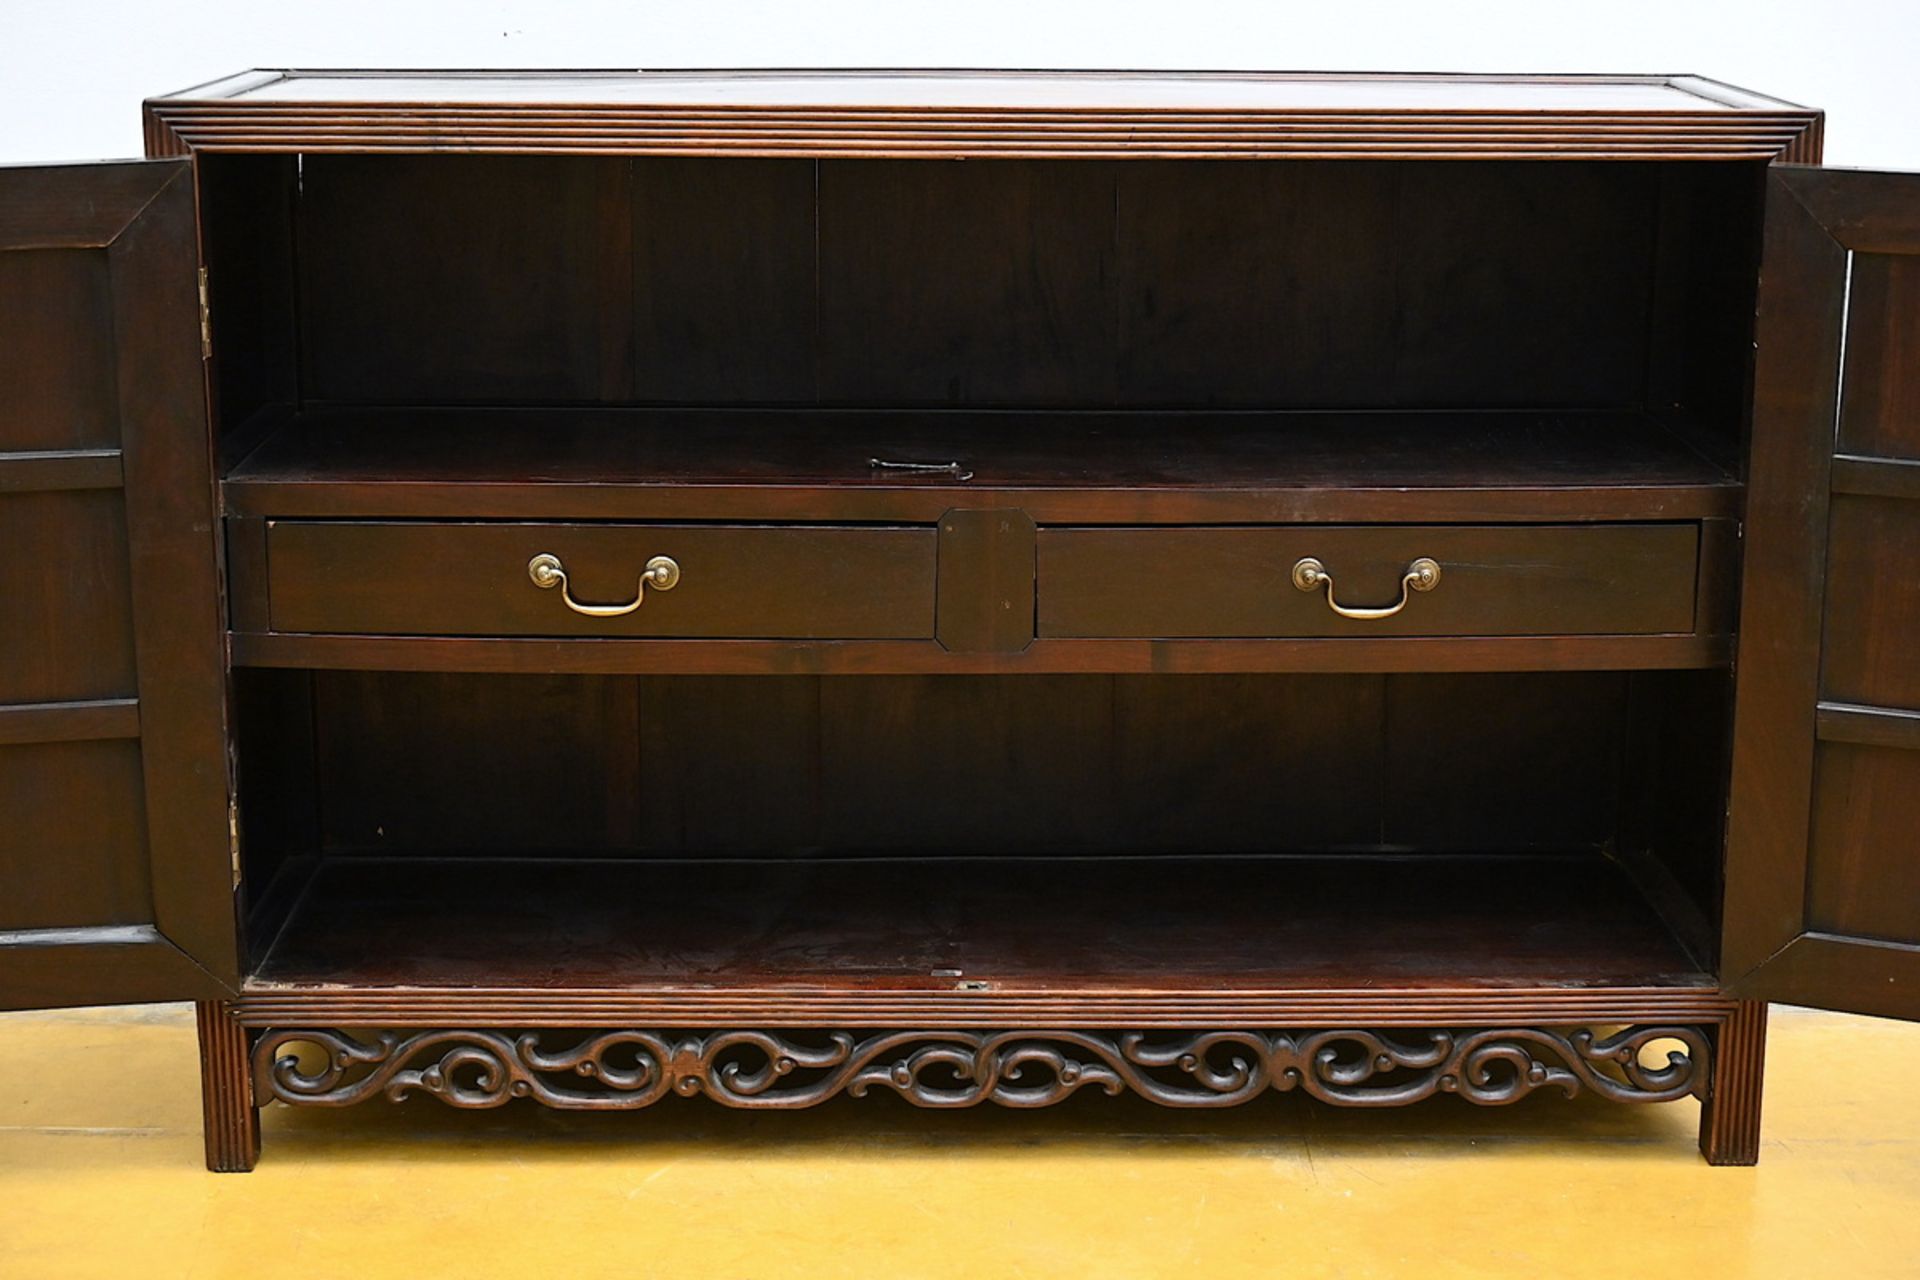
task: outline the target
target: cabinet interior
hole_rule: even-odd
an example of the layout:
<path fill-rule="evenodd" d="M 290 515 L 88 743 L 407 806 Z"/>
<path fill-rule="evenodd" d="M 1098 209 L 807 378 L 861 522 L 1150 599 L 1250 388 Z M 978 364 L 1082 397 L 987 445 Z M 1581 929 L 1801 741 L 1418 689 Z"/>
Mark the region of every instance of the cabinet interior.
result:
<path fill-rule="evenodd" d="M 577 485 L 872 484 L 871 458 L 962 462 L 996 488 L 1551 490 L 1571 520 L 1638 510 L 1620 494 L 1738 486 L 1742 473 L 1762 164 L 1745 162 L 984 161 L 209 155 L 201 159 L 226 501 L 266 515 L 289 493 L 343 518 L 419 515 L 423 485 L 475 518 L 553 517 Z M 889 981 L 1425 982 L 1653 985 L 1706 982 L 1716 943 L 1730 673 L 1693 670 L 1106 675 L 551 675 L 241 668 L 234 691 L 249 962 L 259 981 L 568 985 L 867 976 Z"/>
<path fill-rule="evenodd" d="M 1514 977 L 1662 982 L 1709 967 L 1722 815 L 1714 798 L 1726 755 L 1728 678 L 1719 671 L 1368 675 L 641 677 L 241 671 L 240 763 L 256 970 L 270 980 L 321 981 L 335 965 L 368 982 L 480 981 L 497 966 L 598 986 L 626 970 L 646 979 L 836 968 L 925 980 L 957 966 L 972 975 L 1124 976 L 1130 969 L 1238 968 L 1249 981 L 1307 980 L 1342 962 L 1376 974 L 1496 982 Z"/>

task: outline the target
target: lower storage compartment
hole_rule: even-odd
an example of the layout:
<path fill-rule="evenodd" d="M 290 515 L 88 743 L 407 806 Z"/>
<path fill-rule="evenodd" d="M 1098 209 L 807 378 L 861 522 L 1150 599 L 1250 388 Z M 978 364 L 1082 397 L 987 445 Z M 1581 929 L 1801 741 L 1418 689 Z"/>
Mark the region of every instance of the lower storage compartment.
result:
<path fill-rule="evenodd" d="M 1625 869 L 1597 855 L 1421 855 L 718 859 L 625 861 L 337 857 L 309 869 L 298 903 L 254 968 L 257 983 L 427 987 L 788 989 L 854 987 L 876 992 L 947 991 L 1016 995 L 1067 988 L 1231 988 L 1701 986 L 1712 982 Z"/>
<path fill-rule="evenodd" d="M 1715 671 L 1339 676 L 713 677 L 508 676 L 246 670 L 238 680 L 244 886 L 254 987 L 701 990 L 730 1010 L 754 992 L 763 1016 L 793 1016 L 799 992 L 838 992 L 842 1014 L 912 993 L 970 994 L 987 1003 L 1077 992 L 1196 999 L 1225 990 L 1458 990 L 1711 987 L 1727 676 Z"/>

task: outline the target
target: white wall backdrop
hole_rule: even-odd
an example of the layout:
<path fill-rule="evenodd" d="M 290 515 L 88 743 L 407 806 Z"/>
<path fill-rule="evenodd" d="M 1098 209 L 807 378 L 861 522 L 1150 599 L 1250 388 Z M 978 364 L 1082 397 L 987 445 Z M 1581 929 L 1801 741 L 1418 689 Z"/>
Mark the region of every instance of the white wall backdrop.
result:
<path fill-rule="evenodd" d="M 1827 160 L 1836 166 L 1920 168 L 1920 0 L 1745 0 L 1622 0 L 1575 6 L 1545 0 L 1339 1 L 1309 5 L 1256 0 L 1053 0 L 973 0 L 935 5 L 904 0 L 679 0 L 675 3 L 608 3 L 603 0 L 396 0 L 305 3 L 287 0 L 195 0 L 171 6 L 101 0 L 0 0 L 0 163 L 138 155 L 140 99 L 249 67 L 496 67 L 907 66 L 1352 69 L 1463 71 L 1695 72 L 1828 110 Z"/>

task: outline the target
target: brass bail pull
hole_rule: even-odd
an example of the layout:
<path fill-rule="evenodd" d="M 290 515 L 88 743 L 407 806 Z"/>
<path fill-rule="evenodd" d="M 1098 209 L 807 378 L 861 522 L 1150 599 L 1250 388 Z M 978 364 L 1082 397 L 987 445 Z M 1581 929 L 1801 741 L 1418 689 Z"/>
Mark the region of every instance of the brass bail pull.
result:
<path fill-rule="evenodd" d="M 1360 620 L 1377 620 L 1394 616 L 1406 607 L 1413 592 L 1429 592 L 1437 586 L 1441 577 L 1441 566 L 1431 558 L 1422 557 L 1411 562 L 1402 577 L 1399 600 L 1391 605 L 1372 607 L 1343 606 L 1335 598 L 1334 580 L 1322 562 L 1311 556 L 1298 561 L 1292 568 L 1292 581 L 1296 588 L 1304 592 L 1315 592 L 1325 585 L 1327 607 L 1342 617 Z"/>
<path fill-rule="evenodd" d="M 640 575 L 636 595 L 630 603 L 599 605 L 581 603 L 572 597 L 566 572 L 560 559 L 552 554 L 544 553 L 535 556 L 528 563 L 527 572 L 535 586 L 544 590 L 559 588 L 563 602 L 572 611 L 590 617 L 606 618 L 623 616 L 639 609 L 644 601 L 647 588 L 651 586 L 658 591 L 671 590 L 680 581 L 681 571 L 676 561 L 666 556 L 655 556 L 647 561 Z"/>

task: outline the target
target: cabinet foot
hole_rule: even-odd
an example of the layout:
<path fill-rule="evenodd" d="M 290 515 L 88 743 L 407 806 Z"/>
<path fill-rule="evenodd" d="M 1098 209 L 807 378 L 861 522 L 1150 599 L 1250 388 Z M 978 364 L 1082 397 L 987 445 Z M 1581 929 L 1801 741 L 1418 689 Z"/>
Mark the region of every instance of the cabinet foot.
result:
<path fill-rule="evenodd" d="M 202 1070 L 203 1121 L 207 1169 L 216 1172 L 248 1172 L 254 1168 L 260 1149 L 259 1113 L 254 1101 L 250 1075 L 250 1043 L 254 1036 L 233 1017 L 233 1006 L 224 1002 L 197 1002 L 196 1007 Z"/>
<path fill-rule="evenodd" d="M 1699 1139 L 1701 1151 L 1710 1165 L 1749 1166 L 1758 1163 L 1767 1017 L 1767 1005 L 1763 1002 L 1742 1002 L 1718 1032 L 1710 1081 L 1702 1109 Z"/>

